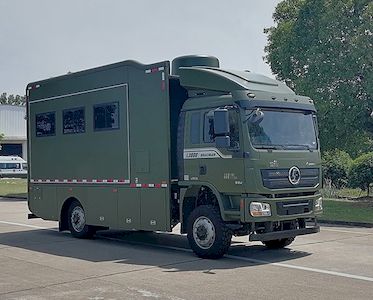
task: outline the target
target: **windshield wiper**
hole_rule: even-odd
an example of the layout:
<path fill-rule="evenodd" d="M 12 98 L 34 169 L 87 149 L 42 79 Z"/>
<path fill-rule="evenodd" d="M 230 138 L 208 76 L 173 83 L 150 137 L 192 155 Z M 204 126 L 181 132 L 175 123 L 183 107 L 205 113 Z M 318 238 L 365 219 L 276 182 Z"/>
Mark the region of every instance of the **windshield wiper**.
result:
<path fill-rule="evenodd" d="M 306 144 L 286 144 L 282 146 L 286 149 L 292 148 L 295 149 L 303 149 L 311 151 L 312 150 L 310 146 Z"/>
<path fill-rule="evenodd" d="M 276 150 L 283 149 L 285 148 L 281 145 L 254 145 L 255 148 L 260 149 L 271 149 Z"/>

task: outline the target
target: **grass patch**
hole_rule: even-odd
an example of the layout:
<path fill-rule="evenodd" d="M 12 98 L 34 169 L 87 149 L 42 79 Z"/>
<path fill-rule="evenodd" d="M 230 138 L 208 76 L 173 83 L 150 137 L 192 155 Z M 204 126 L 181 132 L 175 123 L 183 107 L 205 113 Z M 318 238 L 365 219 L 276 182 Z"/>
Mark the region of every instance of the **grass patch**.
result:
<path fill-rule="evenodd" d="M 27 180 L 25 179 L 9 179 L 4 178 L 0 179 L 0 196 L 12 196 L 27 197 Z"/>
<path fill-rule="evenodd" d="M 365 201 L 349 201 L 331 200 L 327 200 L 323 200 L 324 211 L 320 218 L 322 220 L 337 221 L 356 222 L 373 223 L 373 199 Z"/>
<path fill-rule="evenodd" d="M 368 195 L 367 194 L 367 192 L 362 190 L 358 188 L 357 189 L 347 188 L 340 189 L 324 187 L 321 191 L 322 194 L 324 198 L 331 198 L 350 199 L 354 199 Z"/>

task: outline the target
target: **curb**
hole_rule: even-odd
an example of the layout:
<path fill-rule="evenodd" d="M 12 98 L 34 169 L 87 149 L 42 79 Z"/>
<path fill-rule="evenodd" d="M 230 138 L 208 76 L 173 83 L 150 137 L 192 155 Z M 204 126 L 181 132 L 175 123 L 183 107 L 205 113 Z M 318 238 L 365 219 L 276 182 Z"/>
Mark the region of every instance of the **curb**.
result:
<path fill-rule="evenodd" d="M 373 223 L 355 222 L 346 221 L 330 220 L 321 220 L 317 219 L 318 223 L 323 224 L 340 225 L 351 226 L 356 227 L 373 228 Z"/>

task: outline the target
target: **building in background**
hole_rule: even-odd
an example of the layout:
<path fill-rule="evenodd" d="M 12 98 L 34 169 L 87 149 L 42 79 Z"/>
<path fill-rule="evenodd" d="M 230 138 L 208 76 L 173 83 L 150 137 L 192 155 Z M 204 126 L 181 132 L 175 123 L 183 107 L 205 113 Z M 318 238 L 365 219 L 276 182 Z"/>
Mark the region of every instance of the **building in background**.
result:
<path fill-rule="evenodd" d="M 19 156 L 27 160 L 27 145 L 26 122 L 26 107 L 24 106 L 0 105 L 0 134 L 4 135 L 3 139 L 0 143 L 0 155 L 14 155 Z"/>

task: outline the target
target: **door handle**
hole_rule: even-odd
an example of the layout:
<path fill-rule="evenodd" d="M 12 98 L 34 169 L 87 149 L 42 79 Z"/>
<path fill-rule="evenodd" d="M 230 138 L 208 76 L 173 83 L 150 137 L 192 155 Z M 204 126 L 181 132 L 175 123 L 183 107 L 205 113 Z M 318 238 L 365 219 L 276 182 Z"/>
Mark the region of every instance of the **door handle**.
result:
<path fill-rule="evenodd" d="M 202 165 L 200 166 L 199 167 L 199 175 L 206 175 L 207 173 L 207 169 L 206 165 Z"/>

